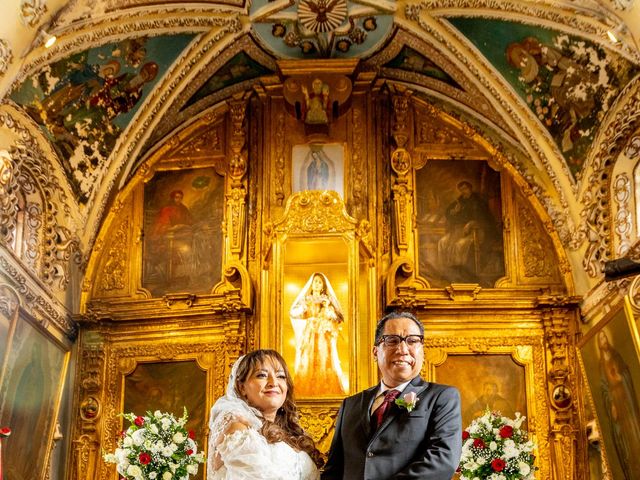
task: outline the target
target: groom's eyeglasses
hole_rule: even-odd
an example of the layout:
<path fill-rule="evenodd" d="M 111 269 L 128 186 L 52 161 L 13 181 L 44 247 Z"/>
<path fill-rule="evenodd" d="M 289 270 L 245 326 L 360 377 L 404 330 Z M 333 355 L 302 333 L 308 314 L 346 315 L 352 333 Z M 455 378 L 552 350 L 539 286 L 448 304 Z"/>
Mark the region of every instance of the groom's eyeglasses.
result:
<path fill-rule="evenodd" d="M 420 335 L 410 335 L 406 336 L 394 335 L 382 335 L 379 341 L 378 340 L 378 345 L 382 344 L 386 347 L 391 348 L 397 347 L 404 341 L 408 347 L 415 347 L 423 343 L 424 336 Z"/>

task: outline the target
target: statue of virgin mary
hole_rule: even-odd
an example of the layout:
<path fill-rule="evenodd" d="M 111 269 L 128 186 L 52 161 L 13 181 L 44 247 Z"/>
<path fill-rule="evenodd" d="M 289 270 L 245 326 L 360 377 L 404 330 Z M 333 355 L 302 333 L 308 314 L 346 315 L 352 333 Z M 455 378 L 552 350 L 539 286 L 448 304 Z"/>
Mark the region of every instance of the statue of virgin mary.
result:
<path fill-rule="evenodd" d="M 290 317 L 296 339 L 296 356 L 294 366 L 294 374 L 297 394 L 307 396 L 347 394 L 348 390 L 348 380 L 341 367 L 337 346 L 338 335 L 344 322 L 342 311 L 338 300 L 326 276 L 316 271 L 311 276 L 294 301 L 290 310 Z"/>

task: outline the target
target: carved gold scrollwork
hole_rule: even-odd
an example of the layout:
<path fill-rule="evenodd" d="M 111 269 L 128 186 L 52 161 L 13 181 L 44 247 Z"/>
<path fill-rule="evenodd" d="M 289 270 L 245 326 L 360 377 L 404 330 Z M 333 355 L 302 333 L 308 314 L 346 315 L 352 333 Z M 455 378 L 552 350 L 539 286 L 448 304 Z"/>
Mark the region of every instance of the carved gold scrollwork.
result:
<path fill-rule="evenodd" d="M 334 191 L 304 191 L 293 194 L 287 201 L 282 220 L 274 224 L 275 230 L 280 231 L 284 230 L 290 233 L 314 233 L 318 232 L 333 233 L 340 233 L 353 230 L 356 221 L 348 215 L 343 202 L 338 193 Z"/>
<path fill-rule="evenodd" d="M 227 197 L 227 233 L 229 237 L 230 251 L 234 258 L 239 258 L 241 253 L 244 240 L 246 205 L 246 189 L 242 186 L 232 187 L 231 193 Z"/>
<path fill-rule="evenodd" d="M 321 407 L 317 405 L 303 405 L 299 407 L 300 413 L 300 423 L 303 428 L 314 440 L 318 449 L 323 455 L 327 454 L 329 449 L 334 426 L 338 411 L 338 406 L 329 406 Z"/>
<path fill-rule="evenodd" d="M 98 277 L 100 281 L 98 292 L 98 297 L 102 293 L 115 290 L 123 290 L 127 286 L 129 258 L 129 238 L 130 220 L 127 216 L 118 227 L 107 254 L 105 262 Z"/>
<path fill-rule="evenodd" d="M 244 265 L 238 262 L 231 262 L 225 266 L 223 273 L 223 281 L 214 287 L 213 294 L 224 294 L 224 301 L 214 306 L 215 311 L 226 313 L 234 312 L 247 311 L 251 310 L 253 299 L 253 294 L 252 285 L 249 273 Z"/>
<path fill-rule="evenodd" d="M 409 112 L 409 100 L 412 94 L 410 90 L 405 89 L 398 86 L 394 86 L 395 93 L 392 96 L 392 102 L 394 115 L 394 119 L 392 127 L 392 135 L 397 146 L 400 148 L 404 147 L 410 135 Z"/>
<path fill-rule="evenodd" d="M 163 296 L 163 300 L 165 301 L 166 305 L 169 309 L 187 309 L 193 306 L 193 304 L 197 296 L 193 294 L 185 294 L 167 294 Z"/>
<path fill-rule="evenodd" d="M 396 242 L 400 255 L 406 254 L 409 244 L 409 236 L 411 232 L 412 202 L 412 192 L 406 183 L 398 181 L 392 186 L 394 207 L 395 212 L 394 219 L 396 238 Z"/>
<path fill-rule="evenodd" d="M 230 178 L 228 192 L 226 196 L 227 214 L 227 234 L 229 238 L 229 252 L 233 259 L 239 259 L 242 253 L 246 226 L 246 198 L 247 188 L 245 175 L 248 167 L 247 154 L 245 147 L 247 137 L 246 124 L 247 98 L 244 93 L 239 97 L 229 101 L 231 125 L 230 158 L 228 171 Z"/>
<path fill-rule="evenodd" d="M 572 393 L 575 389 L 575 383 L 572 366 L 576 363 L 572 361 L 575 348 L 573 344 L 569 321 L 571 314 L 565 308 L 553 308 L 544 312 L 543 317 L 547 347 L 550 353 L 547 377 L 552 410 L 551 437 L 551 452 L 554 457 L 555 478 L 571 479 L 575 470 L 577 432 L 575 406 Z"/>
<path fill-rule="evenodd" d="M 481 291 L 482 287 L 477 284 L 473 283 L 468 284 L 466 283 L 452 283 L 451 285 L 445 288 L 445 290 L 449 296 L 451 300 L 464 301 L 472 301 L 477 299 L 477 294 Z"/>
<path fill-rule="evenodd" d="M 417 298 L 418 291 L 428 287 L 421 279 L 415 276 L 415 270 L 413 260 L 408 257 L 398 257 L 392 264 L 389 269 L 385 283 L 385 298 L 387 306 L 395 306 L 405 308 L 411 308 L 425 305 L 425 301 Z"/>

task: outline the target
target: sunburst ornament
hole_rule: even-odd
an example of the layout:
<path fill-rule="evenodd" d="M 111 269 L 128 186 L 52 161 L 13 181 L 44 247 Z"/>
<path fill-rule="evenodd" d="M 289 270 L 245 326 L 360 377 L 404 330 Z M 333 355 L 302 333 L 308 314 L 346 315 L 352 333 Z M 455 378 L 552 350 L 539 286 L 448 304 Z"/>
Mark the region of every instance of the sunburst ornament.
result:
<path fill-rule="evenodd" d="M 332 32 L 342 25 L 346 18 L 348 12 L 346 0 L 301 0 L 298 5 L 298 21 L 307 29 L 315 33 L 321 33 Z"/>

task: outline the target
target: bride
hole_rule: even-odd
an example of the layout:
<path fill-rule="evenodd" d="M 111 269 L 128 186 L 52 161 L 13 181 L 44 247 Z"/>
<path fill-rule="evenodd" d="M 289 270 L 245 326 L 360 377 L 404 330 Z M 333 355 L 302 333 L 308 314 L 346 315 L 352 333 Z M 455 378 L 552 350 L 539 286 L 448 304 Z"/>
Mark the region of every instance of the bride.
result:
<path fill-rule="evenodd" d="M 256 350 L 238 359 L 233 366 L 225 395 L 217 400 L 211 409 L 209 425 L 210 430 L 207 475 L 208 480 L 247 480 L 251 479 L 272 480 L 319 480 L 319 473 L 315 463 L 321 457 L 312 440 L 299 425 L 297 409 L 293 399 L 293 385 L 284 359 L 275 350 Z"/>

